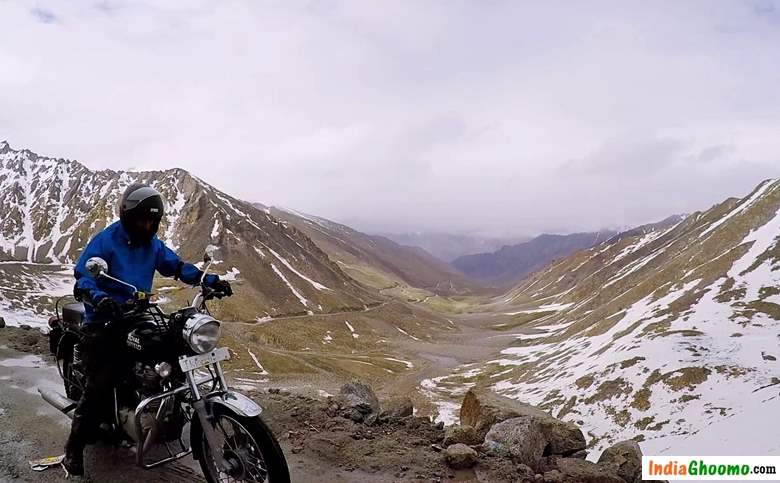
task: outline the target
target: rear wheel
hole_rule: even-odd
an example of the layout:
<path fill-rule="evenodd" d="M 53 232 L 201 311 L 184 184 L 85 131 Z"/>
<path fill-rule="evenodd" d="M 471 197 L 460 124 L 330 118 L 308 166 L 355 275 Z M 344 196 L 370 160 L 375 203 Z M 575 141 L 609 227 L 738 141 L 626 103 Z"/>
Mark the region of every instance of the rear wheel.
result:
<path fill-rule="evenodd" d="M 63 381 L 67 397 L 77 402 L 82 396 L 85 383 L 79 361 L 75 360 L 78 356 L 78 343 L 74 342 L 73 338 L 65 336 L 60 339 L 56 355 L 57 361 L 60 366 Z"/>
<path fill-rule="evenodd" d="M 192 442 L 193 447 L 199 444 L 200 464 L 203 472 L 209 483 L 260 483 L 264 482 L 275 483 L 288 483 L 290 479 L 285 457 L 275 437 L 260 417 L 242 417 L 222 406 L 214 406 L 212 422 L 218 444 L 218 450 L 230 468 L 224 469 L 219 467 L 212 449 L 201 431 L 197 431 Z"/>

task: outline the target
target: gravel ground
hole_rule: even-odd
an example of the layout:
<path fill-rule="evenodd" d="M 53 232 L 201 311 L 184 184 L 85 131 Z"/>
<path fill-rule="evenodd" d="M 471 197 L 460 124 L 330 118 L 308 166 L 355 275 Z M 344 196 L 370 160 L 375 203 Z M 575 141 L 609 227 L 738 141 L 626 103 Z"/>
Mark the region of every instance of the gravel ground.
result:
<path fill-rule="evenodd" d="M 249 394 L 264 407 L 263 417 L 278 437 L 288 460 L 293 481 L 321 481 L 324 474 L 331 482 L 462 481 L 512 481 L 512 468 L 499 461 L 483 458 L 475 470 L 453 471 L 442 463 L 438 447 L 443 437 L 443 430 L 425 418 L 415 417 L 391 420 L 383 424 L 367 426 L 327 414 L 327 399 L 283 391 L 258 390 Z M 70 420 L 43 401 L 37 393 L 37 387 L 61 388 L 57 371 L 50 361 L 46 339 L 37 331 L 8 327 L 0 330 L 0 482 L 65 482 L 64 472 L 57 466 L 39 474 L 29 468 L 28 460 L 61 454 L 63 443 L 68 433 Z M 131 450 L 100 445 L 88 448 L 86 456 L 87 477 L 79 480 L 93 482 L 157 482 L 190 483 L 204 481 L 197 463 L 189 457 L 159 469 L 143 470 L 136 468 Z M 317 392 L 310 387 L 309 394 Z"/>

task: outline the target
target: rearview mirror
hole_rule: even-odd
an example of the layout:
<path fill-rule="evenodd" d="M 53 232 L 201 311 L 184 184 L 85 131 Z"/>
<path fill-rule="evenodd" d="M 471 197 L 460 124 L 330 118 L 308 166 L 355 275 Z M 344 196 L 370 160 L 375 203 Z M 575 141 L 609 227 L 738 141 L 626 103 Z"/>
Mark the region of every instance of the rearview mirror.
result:
<path fill-rule="evenodd" d="M 108 266 L 107 262 L 103 259 L 99 257 L 92 257 L 87 260 L 85 266 L 86 270 L 91 277 L 96 278 L 104 274 L 108 271 Z"/>
<path fill-rule="evenodd" d="M 204 253 L 204 258 L 203 256 L 204 263 L 208 263 L 212 261 L 213 259 L 213 255 L 216 247 L 209 245 L 206 249 Z"/>

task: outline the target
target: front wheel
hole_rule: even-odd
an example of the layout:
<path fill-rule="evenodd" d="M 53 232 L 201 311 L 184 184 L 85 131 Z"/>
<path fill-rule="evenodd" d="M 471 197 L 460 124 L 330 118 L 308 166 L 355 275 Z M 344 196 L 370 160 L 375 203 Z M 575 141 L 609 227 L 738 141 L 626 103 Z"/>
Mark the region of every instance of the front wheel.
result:
<path fill-rule="evenodd" d="M 199 426 L 194 432 L 191 444 L 198 454 L 201 468 L 209 483 L 259 483 L 263 482 L 276 483 L 289 483 L 290 477 L 285 457 L 275 437 L 260 417 L 242 417 L 222 406 L 213 406 L 212 421 L 219 447 L 214 450 L 221 452 L 222 456 L 230 468 L 226 471 L 218 466 L 214 453 Z"/>

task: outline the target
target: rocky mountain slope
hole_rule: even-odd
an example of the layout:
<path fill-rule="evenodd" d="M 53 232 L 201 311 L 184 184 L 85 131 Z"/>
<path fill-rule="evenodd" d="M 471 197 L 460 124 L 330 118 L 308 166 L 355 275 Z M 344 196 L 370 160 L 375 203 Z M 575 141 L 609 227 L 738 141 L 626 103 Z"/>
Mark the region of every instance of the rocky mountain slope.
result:
<path fill-rule="evenodd" d="M 215 270 L 237 281 L 241 295 L 223 306 L 233 320 L 252 320 L 286 314 L 326 313 L 348 309 L 359 309 L 378 303 L 379 299 L 353 280 L 303 233 L 263 211 L 223 193 L 181 169 L 145 172 L 93 171 L 77 162 L 40 156 L 28 150 L 15 150 L 2 141 L 0 150 L 0 260 L 40 263 L 72 263 L 93 234 L 116 219 L 117 200 L 126 186 L 135 181 L 151 184 L 164 194 L 169 203 L 159 236 L 186 259 L 197 262 L 208 245 L 217 246 Z M 167 293 L 170 297 L 185 296 L 172 291 Z"/>
<path fill-rule="evenodd" d="M 567 420 L 582 421 L 590 428 L 589 445 L 597 448 L 642 434 L 646 450 L 676 454 L 729 454 L 738 446 L 740 454 L 771 454 L 777 450 L 778 419 L 770 415 L 780 412 L 780 185 L 780 181 L 768 179 L 743 199 L 729 199 L 703 212 L 694 213 L 671 225 L 648 226 L 628 232 L 554 263 L 479 310 L 492 312 L 492 330 L 511 341 L 493 360 L 463 366 L 453 374 L 424 381 L 423 386 L 434 397 L 443 398 L 440 407 L 447 410 L 446 397 L 457 398 L 468 385 L 485 385 L 498 393 L 544 407 Z"/>
<path fill-rule="evenodd" d="M 10 325 L 44 326 L 57 298 L 72 292 L 72 264 L 89 237 L 115 218 L 115 208 L 119 194 L 131 181 L 140 180 L 153 184 L 168 200 L 168 213 L 159 235 L 186 259 L 198 261 L 207 245 L 217 246 L 213 270 L 233 281 L 236 296 L 209 305 L 216 317 L 231 323 L 223 325 L 223 342 L 234 350 L 232 364 L 247 374 L 245 385 L 257 385 L 269 375 L 296 378 L 393 378 L 418 368 L 411 355 L 398 345 L 434 343 L 444 333 L 456 332 L 451 321 L 393 298 L 392 290 L 377 291 L 349 277 L 347 266 L 335 262 L 291 222 L 274 217 L 283 213 L 237 200 L 179 169 L 140 173 L 93 171 L 76 162 L 43 157 L 26 150 L 13 150 L 5 142 L 0 147 L 0 287 L 0 315 Z M 194 292 L 169 278 L 156 280 L 157 301 L 166 309 L 182 306 Z M 399 296 L 428 297 L 430 292 L 405 286 Z"/>
<path fill-rule="evenodd" d="M 578 250 L 585 249 L 600 243 L 615 235 L 615 232 L 604 231 L 592 233 L 581 233 L 566 235 L 560 235 L 542 234 L 529 241 L 509 246 L 504 246 L 493 253 L 482 253 L 458 257 L 451 264 L 472 279 L 498 286 L 510 286 L 517 283 L 530 273 L 541 268 L 556 259 L 565 257 Z"/>
<path fill-rule="evenodd" d="M 349 227 L 323 218 L 286 209 L 270 208 L 270 212 L 275 218 L 285 221 L 304 233 L 329 255 L 347 274 L 364 284 L 380 290 L 398 289 L 399 287 L 416 288 L 440 295 L 451 295 L 481 290 L 477 284 L 468 280 L 459 272 L 421 248 L 401 245 L 390 239 L 383 236 L 365 234 Z"/>

